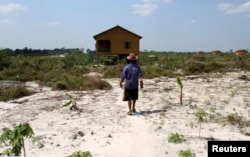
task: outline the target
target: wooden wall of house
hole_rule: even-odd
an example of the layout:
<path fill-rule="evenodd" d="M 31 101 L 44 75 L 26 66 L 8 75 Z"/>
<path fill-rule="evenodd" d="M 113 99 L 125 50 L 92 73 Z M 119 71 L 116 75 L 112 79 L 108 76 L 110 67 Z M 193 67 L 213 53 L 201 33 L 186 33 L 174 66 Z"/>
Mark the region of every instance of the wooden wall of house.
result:
<path fill-rule="evenodd" d="M 124 30 L 119 28 L 115 28 L 96 37 L 96 41 L 101 40 L 110 40 L 111 44 L 111 53 L 109 54 L 118 54 L 116 55 L 123 54 L 128 54 L 132 52 L 136 53 L 137 55 L 139 52 L 139 46 L 140 48 L 139 42 L 140 38 L 136 35 Z M 130 49 L 125 48 L 125 42 L 131 42 L 131 48 L 128 48 Z M 102 54 L 101 52 L 97 54 Z M 97 44 L 96 46 L 98 46 Z"/>

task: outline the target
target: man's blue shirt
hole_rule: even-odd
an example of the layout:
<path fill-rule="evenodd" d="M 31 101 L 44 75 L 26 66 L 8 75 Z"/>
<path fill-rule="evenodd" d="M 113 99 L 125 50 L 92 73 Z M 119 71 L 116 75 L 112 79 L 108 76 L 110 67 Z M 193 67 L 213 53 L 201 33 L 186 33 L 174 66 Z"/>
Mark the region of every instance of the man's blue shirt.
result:
<path fill-rule="evenodd" d="M 134 63 L 130 63 L 125 66 L 121 77 L 126 80 L 125 87 L 125 88 L 129 89 L 133 89 L 138 88 L 139 83 L 138 78 L 142 76 L 142 73 L 140 68 L 138 64 Z"/>

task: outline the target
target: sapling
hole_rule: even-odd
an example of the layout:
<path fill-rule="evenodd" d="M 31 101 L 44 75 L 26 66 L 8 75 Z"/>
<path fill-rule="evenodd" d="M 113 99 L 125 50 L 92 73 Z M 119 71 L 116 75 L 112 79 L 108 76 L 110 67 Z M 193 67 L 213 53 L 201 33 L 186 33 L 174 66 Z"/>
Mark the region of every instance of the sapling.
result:
<path fill-rule="evenodd" d="M 12 130 L 8 128 L 4 128 L 2 129 L 3 131 L 2 135 L 0 137 L 0 144 L 2 143 L 6 144 L 10 144 L 11 146 L 11 148 L 6 149 L 4 152 L 4 154 L 8 155 L 13 154 L 16 156 L 19 156 L 21 152 L 22 148 L 23 149 L 24 157 L 26 157 L 25 145 L 24 140 L 25 136 L 27 138 L 31 138 L 34 134 L 34 133 L 31 127 L 28 123 L 23 123 L 25 124 L 20 124 L 16 126 L 15 125 L 13 130 Z M 9 141 L 8 142 L 8 143 L 5 142 Z"/>
<path fill-rule="evenodd" d="M 200 138 L 201 127 L 201 123 L 205 121 L 207 116 L 208 116 L 208 113 L 202 109 L 198 109 L 194 114 L 196 117 L 199 124 L 199 136 Z"/>
<path fill-rule="evenodd" d="M 69 94 L 66 93 L 66 95 L 69 99 L 69 101 L 62 106 L 65 107 L 66 107 L 70 105 L 71 104 L 72 104 L 70 108 L 70 110 L 79 110 L 77 111 L 81 110 L 77 107 L 76 102 L 73 97 Z"/>
<path fill-rule="evenodd" d="M 177 76 L 176 79 L 176 81 L 179 86 L 181 90 L 180 95 L 180 103 L 182 106 L 182 102 L 183 92 L 182 94 L 183 85 L 179 76 Z"/>

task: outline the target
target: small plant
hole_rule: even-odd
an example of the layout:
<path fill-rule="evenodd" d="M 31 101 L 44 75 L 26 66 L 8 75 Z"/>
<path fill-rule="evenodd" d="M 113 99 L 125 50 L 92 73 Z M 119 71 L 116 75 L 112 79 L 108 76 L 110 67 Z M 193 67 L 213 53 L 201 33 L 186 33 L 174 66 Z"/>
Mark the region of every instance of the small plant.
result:
<path fill-rule="evenodd" d="M 216 112 L 216 108 L 212 107 L 209 108 L 208 118 L 209 122 L 219 122 L 223 120 L 223 117 L 220 113 Z"/>
<path fill-rule="evenodd" d="M 228 104 L 230 102 L 228 101 L 230 100 L 226 99 L 222 101 L 224 104 Z"/>
<path fill-rule="evenodd" d="M 169 100 L 173 100 L 173 99 L 169 94 Z"/>
<path fill-rule="evenodd" d="M 175 143 L 182 143 L 184 140 L 184 135 L 183 135 L 176 133 L 171 133 L 168 138 L 168 142 Z"/>
<path fill-rule="evenodd" d="M 63 107 L 67 107 L 68 106 L 72 103 L 73 103 L 74 100 L 72 96 L 71 95 L 66 93 L 66 95 L 69 99 L 69 101 L 63 105 Z"/>
<path fill-rule="evenodd" d="M 185 150 L 179 150 L 178 153 L 179 157 L 195 157 L 196 156 L 193 150 L 189 149 Z"/>
<path fill-rule="evenodd" d="M 237 114 L 228 114 L 226 117 L 227 121 L 231 124 L 234 125 L 238 125 L 239 128 L 240 126 L 240 128 L 244 126 L 245 124 L 244 119 L 240 116 Z"/>
<path fill-rule="evenodd" d="M 194 127 L 194 123 L 192 122 L 188 123 L 190 124 L 186 124 L 192 128 Z"/>
<path fill-rule="evenodd" d="M 69 99 L 69 101 L 62 106 L 65 107 L 66 107 L 70 105 L 71 103 L 70 110 L 72 110 L 76 111 L 76 110 L 80 111 L 81 110 L 77 107 L 76 102 L 73 97 L 69 94 L 66 93 L 66 95 Z"/>
<path fill-rule="evenodd" d="M 234 97 L 236 95 L 237 91 L 238 90 L 233 90 L 230 95 L 232 97 Z"/>
<path fill-rule="evenodd" d="M 165 111 L 167 111 L 162 109 L 160 113 L 160 117 L 164 118 L 165 114 Z"/>
<path fill-rule="evenodd" d="M 215 113 L 216 112 L 216 108 L 212 107 L 210 107 L 209 110 L 211 113 Z"/>
<path fill-rule="evenodd" d="M 172 104 L 172 102 L 168 101 L 167 102 L 168 104 L 163 106 L 162 109 L 165 113 L 167 110 L 168 109 L 170 109 Z"/>
<path fill-rule="evenodd" d="M 13 130 L 12 130 L 8 128 L 3 128 L 3 132 L 1 136 L 0 137 L 0 144 L 2 143 L 6 144 L 10 144 L 11 146 L 11 148 L 6 149 L 4 152 L 4 154 L 8 155 L 15 154 L 13 155 L 18 156 L 21 154 L 21 150 L 23 149 L 24 157 L 26 157 L 25 147 L 24 138 L 24 137 L 31 138 L 34 134 L 33 130 L 32 129 L 28 123 L 23 123 L 25 124 L 20 124 L 17 126 L 15 126 Z M 8 142 L 8 143 L 5 142 L 9 141 Z"/>
<path fill-rule="evenodd" d="M 73 157 L 92 157 L 91 152 L 87 151 L 82 152 L 84 151 L 77 151 L 73 153 Z"/>
<path fill-rule="evenodd" d="M 205 100 L 204 104 L 207 105 L 211 105 L 211 101 L 209 100 Z"/>
<path fill-rule="evenodd" d="M 205 121 L 207 116 L 208 116 L 208 113 L 202 109 L 198 109 L 194 114 L 196 117 L 199 124 L 199 136 L 200 138 L 201 127 L 201 123 Z"/>
<path fill-rule="evenodd" d="M 177 76 L 176 79 L 176 81 L 179 86 L 181 90 L 180 95 L 180 103 L 182 106 L 182 102 L 183 92 L 182 94 L 183 85 L 179 76 Z"/>

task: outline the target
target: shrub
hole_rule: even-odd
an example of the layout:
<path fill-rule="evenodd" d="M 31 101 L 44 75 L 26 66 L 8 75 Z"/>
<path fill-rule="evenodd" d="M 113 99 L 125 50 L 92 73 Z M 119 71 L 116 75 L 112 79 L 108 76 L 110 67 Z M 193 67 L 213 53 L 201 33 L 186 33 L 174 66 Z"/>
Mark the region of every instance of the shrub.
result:
<path fill-rule="evenodd" d="M 199 61 L 192 60 L 188 60 L 183 66 L 184 73 L 187 74 L 191 74 L 200 73 L 204 71 L 205 65 L 205 64 Z"/>
<path fill-rule="evenodd" d="M 73 157 L 92 157 L 91 152 L 89 151 L 83 151 L 85 152 L 81 151 L 77 151 L 73 153 Z"/>
<path fill-rule="evenodd" d="M 16 86 L 9 87 L 8 89 L 6 89 L 0 86 L 0 101 L 5 101 L 13 99 L 18 98 L 29 95 L 32 93 L 29 91 L 24 87 L 20 85 Z"/>
<path fill-rule="evenodd" d="M 59 81 L 58 80 L 55 84 L 54 89 L 65 90 L 67 89 L 65 82 Z"/>
<path fill-rule="evenodd" d="M 0 71 L 5 67 L 9 67 L 11 62 L 10 63 L 10 58 L 6 53 L 4 50 L 0 50 Z"/>
<path fill-rule="evenodd" d="M 189 149 L 185 150 L 182 150 L 178 151 L 178 153 L 179 157 L 195 157 L 196 156 L 193 150 Z"/>
<path fill-rule="evenodd" d="M 96 88 L 103 88 L 103 85 L 99 86 L 89 85 L 87 82 L 83 83 L 86 79 L 81 76 L 89 72 L 99 72 L 106 78 L 120 78 L 123 68 L 126 63 L 125 59 L 119 60 L 116 65 L 108 66 L 100 66 L 92 65 L 96 62 L 93 59 L 86 61 L 89 55 L 80 54 L 76 52 L 65 55 L 64 58 L 56 56 L 13 56 L 11 57 L 6 55 L 5 51 L 0 50 L 0 80 L 12 80 L 25 81 L 40 80 L 40 82 L 56 89 L 60 89 L 75 90 L 84 89 L 84 85 L 92 86 L 91 89 Z M 203 72 L 224 71 L 232 70 L 236 68 L 244 70 L 250 70 L 250 57 L 249 53 L 244 55 L 236 55 L 232 53 L 223 53 L 219 55 L 213 55 L 208 53 L 198 52 L 198 54 L 192 53 L 184 54 L 186 53 L 166 52 L 159 52 L 152 51 L 148 52 L 141 52 L 139 58 L 138 62 L 140 65 L 145 78 L 151 78 L 163 76 L 174 77 L 178 75 L 182 75 L 198 74 Z M 177 69 L 181 69 L 181 73 L 176 73 Z M 91 55 L 92 59 L 95 56 Z"/>
<path fill-rule="evenodd" d="M 183 135 L 176 133 L 171 133 L 168 138 L 168 142 L 175 143 L 182 143 L 184 140 L 184 135 Z"/>
<path fill-rule="evenodd" d="M 247 55 L 238 55 L 234 57 L 232 62 L 231 65 L 232 68 L 236 68 L 244 70 L 250 70 L 250 66 L 249 62 L 248 57 Z"/>
<path fill-rule="evenodd" d="M 93 90 L 97 89 L 104 90 L 108 90 L 112 88 L 112 86 L 107 82 L 103 80 L 101 80 L 101 78 L 97 76 L 89 76 L 85 77 L 83 82 L 82 87 L 85 90 Z"/>
<path fill-rule="evenodd" d="M 214 61 L 213 61 L 210 63 L 206 64 L 205 68 L 204 69 L 205 72 L 208 72 L 217 71 L 223 68 L 224 66 L 223 65 L 218 63 Z"/>
<path fill-rule="evenodd" d="M 237 114 L 228 114 L 226 117 L 228 122 L 233 125 L 238 125 L 238 127 L 243 127 L 245 124 L 245 122 L 243 118 Z"/>
<path fill-rule="evenodd" d="M 118 79 L 121 75 L 123 68 L 125 65 L 123 64 L 119 64 L 115 65 L 107 66 L 103 66 L 99 69 L 102 70 L 99 72 L 103 73 L 104 77 L 109 78 L 115 78 L 113 77 L 117 78 L 118 76 Z"/>
<path fill-rule="evenodd" d="M 146 66 L 141 66 L 141 68 L 144 78 L 149 78 L 160 77 L 162 74 L 164 70 L 165 69 L 160 68 L 159 66 L 145 65 Z"/>

